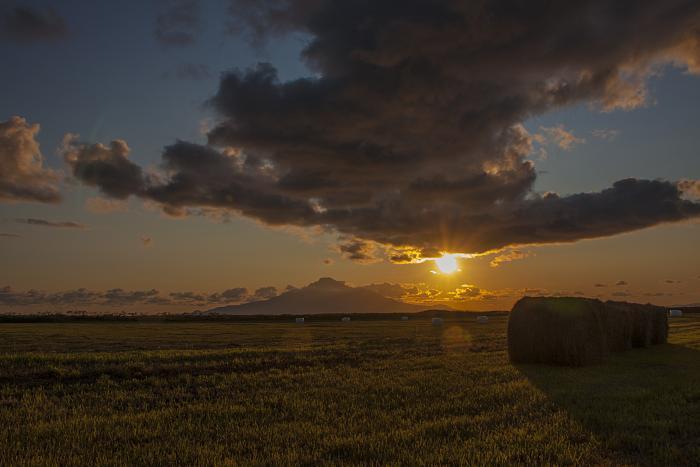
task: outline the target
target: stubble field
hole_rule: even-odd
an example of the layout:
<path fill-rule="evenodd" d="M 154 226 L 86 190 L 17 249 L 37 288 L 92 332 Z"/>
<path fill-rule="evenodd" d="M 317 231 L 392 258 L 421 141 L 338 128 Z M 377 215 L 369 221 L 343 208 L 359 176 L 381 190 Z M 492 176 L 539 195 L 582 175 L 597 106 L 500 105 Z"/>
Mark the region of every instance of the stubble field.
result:
<path fill-rule="evenodd" d="M 314 322 L 312 317 L 303 325 L 287 322 L 120 322 L 0 323 L 0 465 L 247 464 L 501 464 L 506 463 L 698 464 L 700 453 L 700 315 L 671 319 L 670 344 L 612 356 L 605 365 L 577 369 L 539 366 L 512 366 L 507 359 L 505 335 L 507 316 L 493 316 L 487 324 L 478 324 L 472 315 L 446 318 L 443 326 L 431 326 L 430 319 Z"/>

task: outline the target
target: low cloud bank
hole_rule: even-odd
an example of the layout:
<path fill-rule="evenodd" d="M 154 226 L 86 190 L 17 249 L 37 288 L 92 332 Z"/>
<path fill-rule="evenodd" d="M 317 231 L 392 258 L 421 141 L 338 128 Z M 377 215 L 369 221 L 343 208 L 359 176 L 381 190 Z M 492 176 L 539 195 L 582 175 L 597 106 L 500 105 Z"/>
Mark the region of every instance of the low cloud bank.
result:
<path fill-rule="evenodd" d="M 141 290 L 126 290 L 119 288 L 110 289 L 105 291 L 96 291 L 83 288 L 57 292 L 46 292 L 32 289 L 27 291 L 18 291 L 8 286 L 0 287 L 0 305 L 8 307 L 20 307 L 41 305 L 63 307 L 98 306 L 119 307 L 133 307 L 141 305 L 182 306 L 207 306 L 240 303 L 260 299 L 259 295 L 249 293 L 247 289 L 242 287 L 231 288 L 222 292 L 206 293 L 199 293 L 187 291 L 164 294 L 155 289 Z"/>

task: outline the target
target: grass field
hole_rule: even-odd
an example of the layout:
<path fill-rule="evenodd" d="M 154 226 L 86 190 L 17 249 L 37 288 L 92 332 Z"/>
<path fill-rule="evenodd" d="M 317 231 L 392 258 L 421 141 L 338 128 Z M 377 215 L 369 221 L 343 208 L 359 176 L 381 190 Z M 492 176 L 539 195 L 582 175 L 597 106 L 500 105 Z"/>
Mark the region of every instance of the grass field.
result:
<path fill-rule="evenodd" d="M 578 369 L 511 365 L 507 361 L 505 335 L 507 317 L 501 316 L 484 325 L 467 318 L 446 319 L 443 327 L 432 327 L 429 320 L 328 322 L 299 324 L 279 322 L 254 323 L 194 322 L 0 324 L 0 465 L 145 464 L 291 464 L 388 463 L 409 464 L 466 463 L 697 464 L 700 460 L 700 315 L 673 319 L 669 345 L 615 355 L 604 365 Z"/>

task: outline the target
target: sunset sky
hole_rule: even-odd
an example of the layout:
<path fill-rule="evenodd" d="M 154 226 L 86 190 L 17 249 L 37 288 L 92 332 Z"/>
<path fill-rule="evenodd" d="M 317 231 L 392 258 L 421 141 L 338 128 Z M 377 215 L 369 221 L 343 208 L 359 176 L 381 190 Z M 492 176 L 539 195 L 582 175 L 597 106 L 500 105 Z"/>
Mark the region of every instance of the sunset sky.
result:
<path fill-rule="evenodd" d="M 700 303 L 700 122 L 700 3 L 695 0 L 533 2 L 506 0 L 461 3 L 454 0 L 392 2 L 328 0 L 256 1 L 252 0 L 108 2 L 70 0 L 14 2 L 0 0 L 0 250 L 0 312 L 69 310 L 177 312 L 261 299 L 329 276 L 352 285 L 384 284 L 385 295 L 411 302 L 444 304 L 466 310 L 508 309 L 521 295 L 578 295 L 671 305 Z M 445 274 L 434 259 L 453 253 L 459 270 Z"/>

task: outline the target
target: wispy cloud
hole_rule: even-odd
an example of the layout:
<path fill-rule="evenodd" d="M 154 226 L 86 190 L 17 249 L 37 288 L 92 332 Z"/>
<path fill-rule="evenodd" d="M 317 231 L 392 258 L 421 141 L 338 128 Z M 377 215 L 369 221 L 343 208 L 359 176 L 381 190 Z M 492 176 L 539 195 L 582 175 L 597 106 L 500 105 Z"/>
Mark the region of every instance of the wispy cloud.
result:
<path fill-rule="evenodd" d="M 213 74 L 207 65 L 205 64 L 186 63 L 178 66 L 174 74 L 175 77 L 182 80 L 193 80 L 197 81 L 212 78 Z"/>
<path fill-rule="evenodd" d="M 101 214 L 119 212 L 124 212 L 128 210 L 128 206 L 126 202 L 121 200 L 111 199 L 100 197 L 91 197 L 86 200 L 85 205 L 86 209 L 92 213 Z"/>
<path fill-rule="evenodd" d="M 513 249 L 508 249 L 496 255 L 490 262 L 490 266 L 494 268 L 499 267 L 501 264 L 524 259 L 533 255 L 530 252 L 521 250 Z"/>
<path fill-rule="evenodd" d="M 15 222 L 23 224 L 46 227 L 56 228 L 79 229 L 85 229 L 88 227 L 85 225 L 80 223 L 69 221 L 52 221 L 43 219 L 31 218 L 19 218 L 14 220 Z"/>
<path fill-rule="evenodd" d="M 591 133 L 593 137 L 599 139 L 608 141 L 612 141 L 616 139 L 620 134 L 620 130 L 614 129 L 594 129 Z"/>
<path fill-rule="evenodd" d="M 575 145 L 582 144 L 586 142 L 585 138 L 581 138 L 574 135 L 573 131 L 565 129 L 564 125 L 557 125 L 559 126 L 547 127 L 541 126 L 540 129 L 541 133 L 537 133 L 532 138 L 537 142 L 544 145 L 557 145 L 561 150 L 569 151 L 573 149 Z"/>
<path fill-rule="evenodd" d="M 199 28 L 200 18 L 200 4 L 199 0 L 159 0 L 160 8 L 156 19 L 155 36 L 158 42 L 165 46 L 174 47 L 182 47 L 194 44 L 195 40 L 195 36 Z"/>
<path fill-rule="evenodd" d="M 336 246 L 337 251 L 345 258 L 358 263 L 365 264 L 377 262 L 381 260 L 376 244 L 373 242 L 351 237 L 341 237 L 339 242 Z"/>
<path fill-rule="evenodd" d="M 50 42 L 65 39 L 69 34 L 68 26 L 64 18 L 59 15 L 53 8 L 49 7 L 41 10 L 28 6 L 18 6 L 12 7 L 0 6 L 0 40 L 4 39 L 16 43 Z"/>

